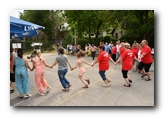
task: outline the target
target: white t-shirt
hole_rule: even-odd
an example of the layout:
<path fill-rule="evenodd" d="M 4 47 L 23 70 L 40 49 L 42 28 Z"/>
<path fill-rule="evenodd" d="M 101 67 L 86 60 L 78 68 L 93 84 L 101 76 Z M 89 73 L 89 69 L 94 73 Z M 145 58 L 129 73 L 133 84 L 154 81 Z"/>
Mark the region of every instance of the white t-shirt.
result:
<path fill-rule="evenodd" d="M 140 58 L 141 54 L 141 50 L 139 50 L 138 53 L 138 60 Z M 140 59 L 140 61 L 141 61 L 141 60 Z"/>

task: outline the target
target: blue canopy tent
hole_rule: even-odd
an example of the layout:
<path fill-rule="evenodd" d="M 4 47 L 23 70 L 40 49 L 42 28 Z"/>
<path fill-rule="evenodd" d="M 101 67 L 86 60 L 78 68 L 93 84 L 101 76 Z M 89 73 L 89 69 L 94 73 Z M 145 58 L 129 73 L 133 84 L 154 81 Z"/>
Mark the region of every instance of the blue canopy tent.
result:
<path fill-rule="evenodd" d="M 17 38 L 30 37 L 38 35 L 40 30 L 44 29 L 45 27 L 39 25 L 23 20 L 10 16 L 10 38 Z"/>

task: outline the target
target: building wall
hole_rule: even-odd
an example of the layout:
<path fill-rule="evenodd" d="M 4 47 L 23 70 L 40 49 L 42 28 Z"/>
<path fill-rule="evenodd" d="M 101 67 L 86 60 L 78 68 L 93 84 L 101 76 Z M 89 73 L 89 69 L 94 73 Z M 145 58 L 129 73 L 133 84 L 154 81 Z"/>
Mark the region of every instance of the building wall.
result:
<path fill-rule="evenodd" d="M 114 37 L 112 38 L 120 39 L 122 37 L 121 32 L 121 28 L 116 28 L 112 36 Z"/>

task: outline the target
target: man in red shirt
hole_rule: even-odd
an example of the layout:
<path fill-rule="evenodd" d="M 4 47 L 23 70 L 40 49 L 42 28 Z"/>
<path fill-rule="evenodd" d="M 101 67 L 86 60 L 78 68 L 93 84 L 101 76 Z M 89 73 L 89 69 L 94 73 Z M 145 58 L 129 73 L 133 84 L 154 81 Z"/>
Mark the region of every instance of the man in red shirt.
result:
<path fill-rule="evenodd" d="M 133 59 L 139 60 L 134 56 L 133 52 L 128 48 L 130 48 L 130 44 L 128 43 L 124 43 L 124 47 L 125 51 L 123 51 L 123 52 L 119 58 L 116 62 L 116 64 L 120 61 L 122 60 L 122 70 L 123 78 L 125 79 L 126 83 L 125 85 L 124 83 L 124 86 L 129 87 L 131 86 L 132 80 L 127 76 L 129 75 L 127 75 L 129 70 L 131 70 L 133 66 L 133 61 L 132 63 Z"/>
<path fill-rule="evenodd" d="M 146 81 L 150 81 L 151 80 L 150 75 L 150 74 L 149 70 L 153 61 L 153 59 L 151 53 L 151 49 L 148 45 L 148 42 L 146 40 L 142 40 L 141 45 L 142 45 L 141 56 L 140 55 L 141 63 L 140 61 L 138 69 L 141 70 L 142 70 L 143 74 L 144 75 L 140 77 L 144 78 L 142 77 L 147 76 L 148 78 L 147 77 Z M 145 73 L 142 69 L 144 66 L 145 71 Z"/>
<path fill-rule="evenodd" d="M 105 47 L 102 45 L 100 45 L 99 48 L 100 53 L 96 60 L 93 62 L 92 66 L 97 63 L 99 63 L 99 73 L 101 77 L 105 83 L 106 84 L 101 85 L 105 87 L 111 86 L 108 84 L 110 81 L 106 76 L 105 73 L 107 69 L 108 71 L 109 67 L 109 60 L 111 60 L 115 65 L 115 63 L 111 57 L 110 58 L 109 52 L 108 54 L 105 50 Z"/>

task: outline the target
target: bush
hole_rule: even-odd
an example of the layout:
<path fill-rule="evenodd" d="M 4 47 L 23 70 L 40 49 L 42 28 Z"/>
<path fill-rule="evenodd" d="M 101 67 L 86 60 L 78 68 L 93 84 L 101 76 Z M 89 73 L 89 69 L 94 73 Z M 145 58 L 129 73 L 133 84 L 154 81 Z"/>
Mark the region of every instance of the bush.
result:
<path fill-rule="evenodd" d="M 117 40 L 119 40 L 110 36 L 104 36 L 106 37 L 102 37 L 104 38 L 100 40 L 103 42 L 108 42 L 109 44 L 111 40 L 113 42 L 111 43 L 116 43 Z"/>
<path fill-rule="evenodd" d="M 84 39 L 82 39 L 78 40 L 78 43 L 76 44 L 80 45 L 82 50 L 85 50 L 85 46 L 88 42 L 88 41 Z"/>

